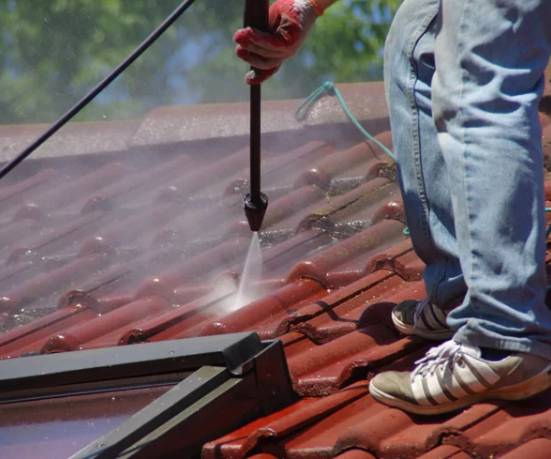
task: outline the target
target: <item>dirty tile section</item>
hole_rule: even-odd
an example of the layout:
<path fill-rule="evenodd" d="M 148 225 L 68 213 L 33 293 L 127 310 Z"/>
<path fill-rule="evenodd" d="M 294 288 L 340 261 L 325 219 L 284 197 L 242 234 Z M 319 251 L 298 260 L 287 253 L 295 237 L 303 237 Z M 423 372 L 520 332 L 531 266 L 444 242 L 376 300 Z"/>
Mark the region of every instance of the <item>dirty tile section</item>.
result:
<path fill-rule="evenodd" d="M 171 154 L 144 156 L 135 161 L 102 159 L 98 164 L 57 164 L 0 185 L 0 217 L 4 224 L 0 236 L 0 307 L 2 311 L 0 357 L 9 358 L 36 353 L 55 352 L 178 337 L 204 335 L 250 329 L 267 338 L 281 335 L 300 317 L 296 311 L 337 289 L 365 276 L 383 263 L 393 263 L 385 254 L 395 245 L 406 241 L 400 197 L 393 176 L 393 167 L 375 144 L 355 140 L 332 143 L 322 140 L 303 141 L 300 137 L 295 143 L 266 149 L 263 173 L 263 185 L 271 200 L 261 234 L 262 270 L 244 285 L 248 296 L 237 303 L 236 294 L 251 237 L 242 208 L 242 194 L 247 188 L 248 151 L 243 147 L 208 158 L 188 150 Z M 379 137 L 390 146 L 387 131 Z"/>
<path fill-rule="evenodd" d="M 354 459 L 423 457 L 539 457 L 551 441 L 551 394 L 518 404 L 479 404 L 458 413 L 428 419 L 412 416 L 376 403 L 368 394 L 368 381 L 378 370 L 410 368 L 427 349 L 427 343 L 398 335 L 390 323 L 389 312 L 397 302 L 424 297 L 423 264 L 414 253 L 404 225 L 403 207 L 395 179 L 395 167 L 373 142 L 365 142 L 342 125 L 312 126 L 266 135 L 262 185 L 271 200 L 260 237 L 262 261 L 245 280 L 242 275 L 251 238 L 242 210 L 241 197 L 247 186 L 248 153 L 244 137 L 224 135 L 224 139 L 178 141 L 155 149 L 138 126 L 129 151 L 59 160 L 55 158 L 27 168 L 0 185 L 0 359 L 29 355 L 254 330 L 264 339 L 282 339 L 293 385 L 300 398 L 297 403 L 203 446 L 204 458 L 327 458 Z M 546 169 L 551 171 L 551 116 L 541 112 Z M 365 123 L 386 146 L 392 147 L 386 121 L 376 118 Z M 160 110 L 161 120 L 148 119 L 145 126 L 165 125 L 178 111 Z M 551 206 L 551 177 L 546 178 L 546 199 Z M 236 295 L 240 282 L 245 282 L 245 296 Z M 371 89 L 370 97 L 381 98 L 381 93 Z"/>

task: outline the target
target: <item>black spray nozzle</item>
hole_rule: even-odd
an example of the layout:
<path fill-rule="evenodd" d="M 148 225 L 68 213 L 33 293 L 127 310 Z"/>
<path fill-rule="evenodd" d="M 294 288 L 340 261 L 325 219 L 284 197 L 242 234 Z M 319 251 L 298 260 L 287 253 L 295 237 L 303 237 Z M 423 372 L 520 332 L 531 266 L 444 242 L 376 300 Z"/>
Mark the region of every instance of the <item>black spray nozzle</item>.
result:
<path fill-rule="evenodd" d="M 245 214 L 249 224 L 250 229 L 255 232 L 259 231 L 262 225 L 263 220 L 267 209 L 268 203 L 268 197 L 263 193 L 259 194 L 260 199 L 251 200 L 251 195 L 247 194 L 244 198 L 244 208 Z"/>

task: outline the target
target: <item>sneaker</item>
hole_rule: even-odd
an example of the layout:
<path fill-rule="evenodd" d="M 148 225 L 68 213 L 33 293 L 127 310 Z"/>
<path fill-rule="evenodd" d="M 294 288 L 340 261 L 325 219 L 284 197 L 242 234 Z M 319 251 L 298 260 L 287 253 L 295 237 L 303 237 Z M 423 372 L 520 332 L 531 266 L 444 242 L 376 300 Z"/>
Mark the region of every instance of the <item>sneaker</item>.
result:
<path fill-rule="evenodd" d="M 394 326 L 402 333 L 406 335 L 413 335 L 432 340 L 445 340 L 453 337 L 454 331 L 447 326 L 446 321 L 447 314 L 440 308 L 434 305 L 427 299 L 420 301 L 407 301 L 397 304 L 392 311 L 391 316 Z"/>
<path fill-rule="evenodd" d="M 450 340 L 428 351 L 425 357 L 416 362 L 416 368 L 411 372 L 388 371 L 380 373 L 371 380 L 369 387 L 371 395 L 380 402 L 415 414 L 428 415 L 450 412 L 486 399 L 516 400 L 525 399 L 543 391 L 551 386 L 551 361 L 534 355 L 522 353 L 512 353 L 497 361 L 483 359 L 479 348 L 463 345 Z"/>

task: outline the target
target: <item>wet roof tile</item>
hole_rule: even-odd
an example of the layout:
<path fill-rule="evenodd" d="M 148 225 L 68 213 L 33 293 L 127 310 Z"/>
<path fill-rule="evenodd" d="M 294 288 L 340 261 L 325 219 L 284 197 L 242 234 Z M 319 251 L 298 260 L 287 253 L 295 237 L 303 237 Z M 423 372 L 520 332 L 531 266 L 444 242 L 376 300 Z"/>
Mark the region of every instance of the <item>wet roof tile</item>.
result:
<path fill-rule="evenodd" d="M 0 186 L 0 342 L 0 358 L 250 330 L 254 330 L 264 339 L 279 337 L 283 343 L 293 386 L 302 399 L 285 409 L 253 422 L 204 446 L 204 458 L 316 458 L 365 459 L 377 457 L 488 457 L 495 452 L 511 458 L 529 455 L 541 458 L 549 443 L 551 399 L 548 392 L 529 402 L 475 405 L 459 413 L 431 418 L 415 417 L 377 403 L 368 395 L 367 382 L 376 372 L 389 368 L 410 368 L 429 346 L 419 340 L 401 337 L 393 327 L 388 313 L 397 302 L 424 297 L 423 266 L 404 231 L 403 207 L 394 178 L 395 169 L 374 143 L 364 142 L 337 119 L 323 125 L 336 112 L 329 97 L 321 100 L 306 128 L 292 121 L 288 112 L 297 102 L 276 103 L 266 138 L 264 156 L 264 186 L 271 199 L 261 238 L 262 269 L 247 282 L 247 299 L 235 299 L 251 236 L 242 211 L 241 197 L 247 186 L 247 142 L 238 129 L 208 132 L 199 121 L 211 117 L 227 121 L 232 107 L 202 107 L 193 121 L 169 134 L 191 112 L 172 108 L 155 110 L 141 123 L 126 124 L 122 132 L 128 152 L 34 163 Z M 384 144 L 392 146 L 379 85 L 346 87 L 351 95 L 362 93 L 374 103 L 362 119 Z M 542 114 L 543 144 L 548 170 L 551 159 L 551 118 Z M 551 177 L 546 176 L 546 198 L 551 201 Z M 11 135 L 19 138 L 27 131 L 16 128 Z M 106 142 L 106 148 L 120 149 L 120 143 Z M 284 110 L 286 122 L 276 125 Z"/>
<path fill-rule="evenodd" d="M 528 457 L 532 459 L 544 459 L 549 456 L 549 449 L 551 446 L 551 440 L 547 438 L 535 438 L 511 450 L 502 456 L 503 459 L 522 459 Z"/>

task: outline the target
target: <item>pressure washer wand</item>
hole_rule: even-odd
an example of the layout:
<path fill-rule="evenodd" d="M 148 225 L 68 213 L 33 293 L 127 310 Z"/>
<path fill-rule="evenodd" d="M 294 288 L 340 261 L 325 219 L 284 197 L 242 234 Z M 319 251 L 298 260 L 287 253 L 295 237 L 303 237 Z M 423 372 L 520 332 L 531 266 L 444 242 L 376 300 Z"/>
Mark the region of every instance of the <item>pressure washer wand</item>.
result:
<path fill-rule="evenodd" d="M 261 192 L 261 84 L 253 84 L 250 88 L 250 191 L 244 198 L 244 211 L 249 224 L 250 229 L 255 232 L 260 230 L 268 204 L 268 199 L 266 195 Z M 245 0 L 245 8 L 244 23 L 246 27 L 253 27 L 259 30 L 268 30 L 269 26 L 268 18 L 269 4 L 269 0 Z"/>

